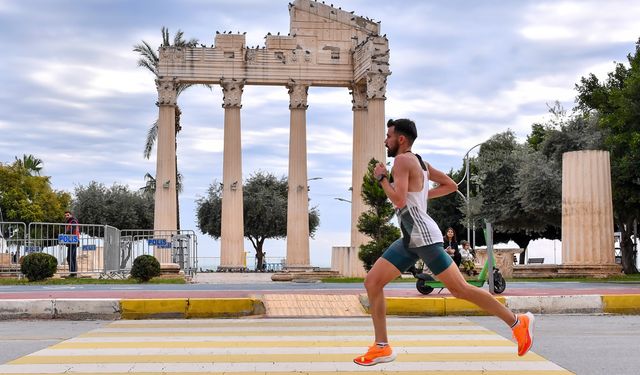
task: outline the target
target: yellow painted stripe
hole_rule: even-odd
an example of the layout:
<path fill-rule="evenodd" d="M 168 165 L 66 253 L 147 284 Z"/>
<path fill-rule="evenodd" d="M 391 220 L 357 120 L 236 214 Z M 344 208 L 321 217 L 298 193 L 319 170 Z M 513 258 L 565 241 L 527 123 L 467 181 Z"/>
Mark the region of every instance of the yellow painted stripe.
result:
<path fill-rule="evenodd" d="M 640 313 L 640 295 L 602 295 L 603 308 L 603 312 L 607 313 L 628 314 L 636 314 Z"/>
<path fill-rule="evenodd" d="M 253 356 L 234 354 L 226 355 L 130 355 L 78 356 L 51 356 L 29 355 L 7 363 L 11 365 L 30 364 L 94 364 L 117 363 L 222 363 L 296 362 L 352 362 L 353 354 L 269 354 L 257 356 Z M 402 354 L 395 361 L 402 362 L 437 362 L 500 361 L 547 361 L 536 354 L 531 352 L 521 358 L 515 353 L 458 353 Z"/>
<path fill-rule="evenodd" d="M 208 336 L 217 337 L 232 336 L 236 337 L 245 336 L 249 337 L 280 336 L 365 336 L 370 337 L 372 332 L 364 331 L 310 331 L 295 331 L 279 332 L 275 331 L 269 332 L 244 332 L 240 331 L 234 332 L 191 332 L 169 331 L 128 332 L 91 332 L 83 334 L 77 337 L 87 338 L 90 337 L 148 337 L 169 336 L 174 337 L 178 336 L 182 337 L 197 336 L 195 337 Z M 485 329 L 471 330 L 458 330 L 454 329 L 450 330 L 412 331 L 396 331 L 390 328 L 389 335 L 417 336 L 430 335 L 482 335 L 493 334 L 493 332 Z"/>
<path fill-rule="evenodd" d="M 574 373 L 564 370 L 543 370 L 525 371 L 519 370 L 513 371 L 503 370 L 499 371 L 481 370 L 469 370 L 467 371 L 406 371 L 386 372 L 383 374 L 404 375 L 569 375 Z M 255 372 L 189 372 L 188 375 L 255 375 Z M 73 372 L 74 375 L 120 375 L 123 373 L 105 372 Z M 304 375 L 332 375 L 337 373 L 332 371 L 325 372 L 305 372 Z M 166 375 L 166 372 L 135 372 L 136 375 Z M 261 375 L 291 375 L 291 372 L 260 372 Z M 339 375 L 362 375 L 364 372 L 344 371 L 340 371 Z M 51 375 L 51 373 L 29 373 L 29 375 Z M 26 375 L 23 373 L 6 373 L 2 375 Z"/>
<path fill-rule="evenodd" d="M 262 320 L 249 322 L 232 322 L 233 327 L 279 327 L 283 326 L 292 327 L 352 327 L 356 326 L 371 327 L 371 319 L 364 321 L 340 322 L 333 322 L 329 321 L 321 322 L 297 322 L 289 321 L 283 322 Z M 185 321 L 183 322 L 161 323 L 130 323 L 116 322 L 108 324 L 105 328 L 199 328 L 222 327 L 229 327 L 231 322 L 201 322 L 195 323 L 192 321 Z M 456 326 L 477 326 L 477 324 L 469 321 L 448 321 L 444 320 L 438 321 L 415 321 L 396 322 L 392 323 L 394 327 L 408 327 L 418 328 L 423 327 Z"/>
<path fill-rule="evenodd" d="M 125 299 L 120 301 L 121 311 L 121 318 L 124 319 L 161 318 L 183 318 L 186 316 L 187 306 L 187 298 L 178 298 L 176 299 Z"/>
<path fill-rule="evenodd" d="M 161 341 L 153 342 L 63 342 L 52 346 L 50 349 L 97 349 L 120 348 L 138 348 L 142 347 L 149 348 L 215 348 L 252 347 L 325 347 L 329 345 L 333 347 L 352 347 L 357 346 L 366 347 L 371 345 L 371 339 L 358 341 L 340 342 L 293 341 L 237 342 L 215 342 L 211 341 L 203 342 L 165 342 Z M 479 347 L 498 346 L 502 347 L 507 346 L 515 346 L 513 342 L 503 339 L 498 340 L 444 340 L 422 341 L 393 341 L 393 346 L 398 347 L 437 347 L 441 346 L 452 347 L 464 346 Z"/>
<path fill-rule="evenodd" d="M 445 313 L 445 306 L 443 298 L 414 298 L 392 297 L 386 297 L 387 311 L 387 315 L 416 315 L 443 316 Z"/>
<path fill-rule="evenodd" d="M 188 300 L 187 313 L 186 311 L 187 318 L 206 318 L 217 317 L 240 316 L 244 316 L 264 313 L 265 309 L 261 301 L 257 299 L 245 298 L 191 298 Z"/>
<path fill-rule="evenodd" d="M 445 315 L 488 315 L 487 312 L 471 302 L 453 297 L 444 297 L 445 311 Z M 506 300 L 505 297 L 495 297 L 500 303 L 504 305 Z"/>

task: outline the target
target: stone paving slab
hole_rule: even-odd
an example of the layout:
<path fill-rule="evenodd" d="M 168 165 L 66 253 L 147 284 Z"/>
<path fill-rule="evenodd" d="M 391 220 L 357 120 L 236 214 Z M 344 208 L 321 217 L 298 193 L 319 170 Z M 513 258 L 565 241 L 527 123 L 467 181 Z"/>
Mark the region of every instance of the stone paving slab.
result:
<path fill-rule="evenodd" d="M 350 316 L 355 317 L 367 315 L 357 295 L 319 295 L 297 294 L 269 294 L 261 297 L 267 316 L 272 317 L 343 317 Z"/>

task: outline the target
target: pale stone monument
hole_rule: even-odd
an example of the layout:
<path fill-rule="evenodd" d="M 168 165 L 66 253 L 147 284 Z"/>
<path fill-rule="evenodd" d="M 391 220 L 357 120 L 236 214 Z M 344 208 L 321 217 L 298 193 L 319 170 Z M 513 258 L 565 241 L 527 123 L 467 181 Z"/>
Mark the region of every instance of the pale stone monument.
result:
<path fill-rule="evenodd" d="M 563 264 L 558 269 L 558 274 L 594 276 L 606 276 L 621 273 L 621 266 L 615 263 L 614 252 L 614 231 L 610 163 L 609 152 L 592 150 L 568 152 L 563 155 L 562 206 L 562 254 Z"/>
<path fill-rule="evenodd" d="M 287 269 L 310 269 L 309 244 L 306 127 L 307 93 L 310 86 L 341 87 L 351 90 L 353 98 L 353 136 L 351 246 L 356 248 L 366 240 L 355 228 L 359 216 L 365 207 L 360 196 L 361 184 L 370 158 L 385 160 L 384 138 L 385 134 L 384 109 L 387 76 L 391 74 L 389 68 L 389 48 L 387 38 L 380 35 L 380 23 L 315 1 L 297 0 L 289 4 L 290 20 L 289 35 L 267 35 L 264 47 L 247 47 L 244 34 L 216 34 L 214 47 L 161 47 L 157 82 L 159 114 L 156 181 L 159 187 L 156 191 L 154 230 L 176 230 L 175 169 L 175 127 L 176 83 L 195 83 L 218 84 L 222 86 L 224 115 L 223 190 L 221 246 L 221 269 L 244 269 L 241 128 L 241 100 L 244 87 L 250 85 L 276 85 L 287 89 L 290 96 L 289 183 L 287 237 Z"/>

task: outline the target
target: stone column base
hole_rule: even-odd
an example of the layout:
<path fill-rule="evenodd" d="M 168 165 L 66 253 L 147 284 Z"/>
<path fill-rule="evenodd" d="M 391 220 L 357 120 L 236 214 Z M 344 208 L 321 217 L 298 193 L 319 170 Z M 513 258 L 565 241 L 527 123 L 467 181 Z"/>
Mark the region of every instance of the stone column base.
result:
<path fill-rule="evenodd" d="M 613 264 L 611 265 L 559 265 L 557 271 L 558 277 L 584 277 L 605 278 L 611 276 L 622 275 L 622 266 L 617 264 Z"/>
<path fill-rule="evenodd" d="M 616 264 L 614 265 L 539 265 L 516 265 L 513 269 L 513 278 L 549 278 L 572 277 L 583 277 L 604 278 L 622 274 L 622 267 Z"/>

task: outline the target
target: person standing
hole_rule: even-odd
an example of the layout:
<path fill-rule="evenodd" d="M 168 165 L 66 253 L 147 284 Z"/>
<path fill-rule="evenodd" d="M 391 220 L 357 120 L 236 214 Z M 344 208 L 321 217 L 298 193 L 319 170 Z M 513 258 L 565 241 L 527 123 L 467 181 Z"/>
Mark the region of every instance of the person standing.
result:
<path fill-rule="evenodd" d="M 67 255 L 66 259 L 69 267 L 69 277 L 76 277 L 77 273 L 77 250 L 78 242 L 74 243 L 67 243 Z M 74 217 L 70 211 L 65 211 L 64 215 L 65 219 L 65 234 L 69 235 L 73 235 L 77 236 L 79 243 L 80 233 L 80 228 L 78 220 Z"/>
<path fill-rule="evenodd" d="M 455 264 L 459 267 L 462 261 L 462 257 L 458 248 L 458 245 L 455 231 L 452 227 L 448 227 L 446 231 L 445 235 L 443 239 L 443 245 L 446 251 L 453 259 Z"/>
<path fill-rule="evenodd" d="M 377 164 L 373 172 L 396 210 L 403 237 L 395 241 L 374 264 L 365 279 L 364 283 L 368 296 L 375 337 L 375 341 L 364 355 L 353 358 L 356 364 L 366 366 L 393 361 L 396 357 L 388 341 L 386 322 L 386 307 L 383 287 L 407 270 L 420 258 L 455 297 L 468 300 L 501 319 L 511 327 L 518 344 L 518 355 L 522 356 L 528 352 L 533 343 L 534 316 L 530 313 L 517 315 L 504 306 L 485 290 L 471 285 L 466 282 L 458 268 L 444 249 L 440 230 L 436 223 L 427 213 L 427 199 L 439 197 L 455 192 L 458 188 L 454 181 L 444 173 L 434 168 L 411 151 L 412 144 L 417 137 L 415 122 L 407 119 L 388 120 L 385 144 L 388 156 L 395 158 L 390 178 L 385 165 L 381 163 Z M 429 180 L 436 182 L 436 187 L 429 189 Z"/>

